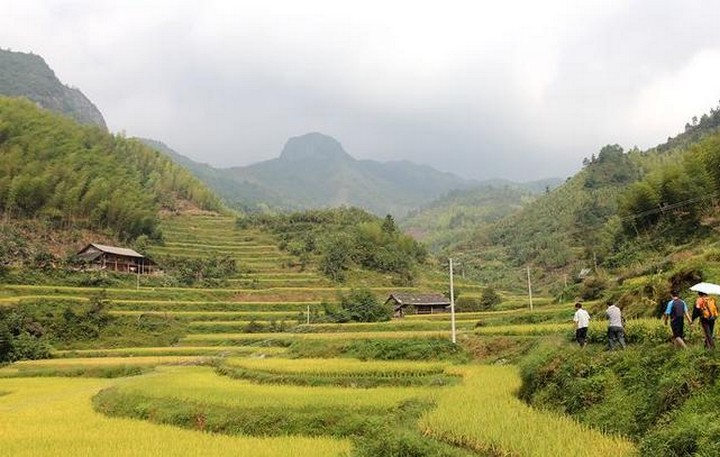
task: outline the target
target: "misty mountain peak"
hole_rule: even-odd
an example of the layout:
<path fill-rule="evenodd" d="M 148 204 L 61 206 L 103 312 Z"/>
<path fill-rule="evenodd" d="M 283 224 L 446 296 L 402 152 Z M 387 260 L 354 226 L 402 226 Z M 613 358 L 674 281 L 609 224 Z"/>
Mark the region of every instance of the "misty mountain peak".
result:
<path fill-rule="evenodd" d="M 290 138 L 285 145 L 279 158 L 284 161 L 323 161 L 354 160 L 343 148 L 340 142 L 329 136 L 316 132 Z"/>

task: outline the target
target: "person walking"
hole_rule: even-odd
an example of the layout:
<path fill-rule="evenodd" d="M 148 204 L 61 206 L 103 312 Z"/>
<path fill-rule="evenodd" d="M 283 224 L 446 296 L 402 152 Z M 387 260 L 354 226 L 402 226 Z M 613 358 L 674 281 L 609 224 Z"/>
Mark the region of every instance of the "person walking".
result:
<path fill-rule="evenodd" d="M 626 347 L 622 316 L 620 308 L 611 301 L 607 302 L 608 307 L 606 311 L 606 315 L 608 319 L 608 329 L 607 333 L 609 350 L 614 350 L 619 345 L 622 350 Z"/>
<path fill-rule="evenodd" d="M 576 325 L 576 340 L 582 349 L 586 346 L 587 342 L 587 335 L 589 324 L 590 316 L 587 311 L 582 308 L 582 304 L 578 301 L 575 305 L 576 312 L 575 312 L 573 320 Z"/>
<path fill-rule="evenodd" d="M 671 291 L 671 299 L 667 304 L 665 312 L 663 316 L 663 320 L 666 325 L 670 318 L 670 326 L 672 330 L 674 344 L 679 348 L 685 348 L 687 347 L 684 341 L 684 322 L 683 318 L 686 318 L 689 324 L 692 325 L 692 321 L 688 313 L 687 304 L 679 297 L 679 293 L 676 291 Z"/>
<path fill-rule="evenodd" d="M 714 340 L 714 326 L 718 313 L 717 305 L 714 297 L 709 296 L 703 292 L 698 292 L 698 297 L 695 304 L 695 308 L 693 311 L 693 322 L 697 316 L 699 317 L 705 338 L 705 347 L 708 349 L 714 349 L 715 345 Z"/>

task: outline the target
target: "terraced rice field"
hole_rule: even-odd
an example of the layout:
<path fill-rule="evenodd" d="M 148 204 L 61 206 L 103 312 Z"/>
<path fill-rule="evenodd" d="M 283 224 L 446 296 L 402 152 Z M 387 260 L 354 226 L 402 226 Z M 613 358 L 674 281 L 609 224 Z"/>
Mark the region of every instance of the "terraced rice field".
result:
<path fill-rule="evenodd" d="M 416 441 L 423 443 L 424 455 L 477 456 L 633 455 L 634 449 L 627 442 L 584 428 L 568 419 L 533 411 L 513 396 L 519 381 L 515 368 L 416 361 L 368 361 L 344 358 L 297 358 L 287 347 L 296 344 L 369 343 L 449 340 L 449 314 L 416 316 L 385 323 L 359 324 L 306 324 L 306 312 L 319 310 L 323 301 L 334 301 L 340 289 L 313 270 L 301 270 L 294 258 L 279 250 L 273 236 L 253 230 L 236 230 L 231 216 L 180 216 L 167 219 L 162 228 L 166 243 L 151 248 L 151 257 L 171 256 L 189 259 L 216 254 L 235 257 L 241 271 L 221 288 L 150 287 L 105 289 L 114 316 L 136 320 L 148 316 L 172 317 L 185 325 L 186 333 L 175 345 L 166 347 L 102 347 L 56 350 L 50 360 L 17 363 L 0 370 L 0 454 L 18 456 L 55 455 L 132 455 L 351 456 L 364 448 L 365 455 L 381 455 L 356 437 L 381 432 L 400 441 L 383 445 L 387 453 Z M 458 314 L 457 325 L 461 341 L 481 335 L 544 335 L 569 331 L 572 311 L 542 299 L 532 318 L 548 320 L 542 324 L 512 324 L 529 315 L 521 298 L 513 297 L 507 311 Z M 56 303 L 89 300 L 99 289 L 86 287 L 4 285 L 0 287 L 0 305 L 31 299 Z M 370 275 L 362 279 L 379 297 L 399 289 L 390 286 L 386 277 Z M 466 295 L 482 293 L 480 285 L 465 284 Z M 446 286 L 437 280 L 422 286 L 442 290 Z M 386 424 L 406 427 L 401 434 Z M 265 332 L 270 325 L 285 331 Z M 579 453 L 580 443 L 587 443 L 584 453 Z"/>
<path fill-rule="evenodd" d="M 28 457 L 45 456 L 232 456 L 242 455 L 271 457 L 297 455 L 337 456 L 346 455 L 351 448 L 350 440 L 319 437 L 285 436 L 281 437 L 261 437 L 211 434 L 131 419 L 110 418 L 93 410 L 91 400 L 100 390 L 113 385 L 115 381 L 95 379 L 29 378 L 0 379 L 0 390 L 7 393 L 0 397 L 0 445 L 3 455 Z"/>
<path fill-rule="evenodd" d="M 396 363 L 325 360 L 294 361 L 229 359 L 230 365 L 268 372 L 320 377 L 357 376 L 415 377 L 446 371 L 462 377 L 460 384 L 443 387 L 378 387 L 365 389 L 327 386 L 267 385 L 220 376 L 208 367 L 158 367 L 155 372 L 137 377 L 110 380 L 64 379 L 0 379 L 0 421 L 0 446 L 16 455 L 121 455 L 199 455 L 203 446 L 215 455 L 227 455 L 233 446 L 237 455 L 284 455 L 288 456 L 345 455 L 354 446 L 331 426 L 314 430 L 313 438 L 247 420 L 259 414 L 266 420 L 283 421 L 291 417 L 290 430 L 307 427 L 322 420 L 339 421 L 339 415 L 387 415 L 408 402 L 430 402 L 438 405 L 424 413 L 417 424 L 416 432 L 435 438 L 437 442 L 472 450 L 474 455 L 510 455 L 533 456 L 571 455 L 633 456 L 634 448 L 630 443 L 583 427 L 569 419 L 532 410 L 513 396 L 520 380 L 513 367 L 457 366 L 411 362 Z M 119 451 L 121 436 L 134 436 L 128 449 Z M 228 424 L 246 431 L 239 437 Z M 151 416 L 144 415 L 143 407 L 157 411 Z M 196 433 L 207 428 L 216 434 Z M 247 435 L 270 434 L 265 439 Z M 71 413 L 74 421 L 62 420 Z M 164 413 L 170 404 L 172 413 Z M 95 411 L 90 404 L 94 396 Z"/>
<path fill-rule="evenodd" d="M 520 386 L 519 378 L 514 367 L 500 366 L 458 367 L 465 377 L 465 382 L 459 386 L 443 392 L 439 395 L 437 408 L 425 414 L 421 419 L 419 425 L 425 433 L 443 440 L 493 455 L 515 455 L 539 457 L 550 456 L 619 456 L 634 455 L 634 446 L 626 440 L 608 436 L 580 425 L 568 418 L 535 411 L 515 398 L 513 394 Z"/>

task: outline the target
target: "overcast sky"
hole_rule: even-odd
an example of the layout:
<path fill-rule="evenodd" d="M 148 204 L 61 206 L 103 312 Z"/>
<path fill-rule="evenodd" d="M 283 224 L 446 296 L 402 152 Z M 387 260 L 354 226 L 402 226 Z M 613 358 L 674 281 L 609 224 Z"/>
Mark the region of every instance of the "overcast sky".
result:
<path fill-rule="evenodd" d="M 504 177 L 519 180 L 569 176 L 581 166 L 581 160 L 610 143 L 648 148 L 678 133 L 692 116 L 707 112 L 720 101 L 720 2 L 684 0 L 456 1 L 218 1 L 8 0 L 0 13 L 0 47 L 42 55 L 64 83 L 79 88 L 99 107 L 112 131 L 157 139 L 192 159 L 223 167 L 249 164 L 278 156 L 287 138 L 316 130 L 337 138 L 355 158 L 382 160 L 406 159 L 471 178 Z"/>

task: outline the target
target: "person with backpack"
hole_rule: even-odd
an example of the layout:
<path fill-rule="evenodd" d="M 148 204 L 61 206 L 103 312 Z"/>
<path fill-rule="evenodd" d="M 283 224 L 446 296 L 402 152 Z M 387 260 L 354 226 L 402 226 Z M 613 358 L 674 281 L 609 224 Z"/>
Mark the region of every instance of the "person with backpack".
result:
<path fill-rule="evenodd" d="M 683 318 L 686 318 L 689 324 L 692 325 L 692 321 L 688 312 L 687 304 L 679 297 L 679 293 L 676 291 L 671 291 L 671 299 L 667 304 L 663 319 L 664 323 L 667 324 L 669 317 L 672 331 L 674 344 L 679 348 L 685 348 L 687 347 L 684 341 L 684 322 Z"/>
<path fill-rule="evenodd" d="M 701 326 L 703 330 L 705 338 L 705 347 L 708 349 L 713 349 L 715 345 L 714 342 L 714 324 L 718 315 L 718 311 L 716 301 L 714 297 L 710 296 L 703 292 L 698 292 L 698 297 L 695 304 L 695 308 L 693 311 L 693 320 L 695 320 L 696 316 L 699 317 Z"/>

